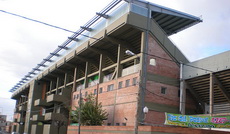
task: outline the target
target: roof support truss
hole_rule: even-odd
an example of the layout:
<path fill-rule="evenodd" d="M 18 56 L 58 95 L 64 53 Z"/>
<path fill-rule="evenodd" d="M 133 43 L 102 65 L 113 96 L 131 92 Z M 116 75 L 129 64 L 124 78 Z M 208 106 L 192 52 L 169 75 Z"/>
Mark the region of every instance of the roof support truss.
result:
<path fill-rule="evenodd" d="M 92 47 L 87 48 L 89 49 L 96 53 L 106 55 L 109 59 L 115 63 L 116 63 L 116 59 L 115 56 L 111 55 L 112 54 L 104 50 Z"/>
<path fill-rule="evenodd" d="M 131 44 L 126 41 L 120 39 L 105 35 L 105 39 L 112 43 L 113 44 L 117 44 L 118 45 L 119 44 L 124 47 L 133 52 L 136 54 L 137 54 L 137 52 L 131 45 Z"/>
<path fill-rule="evenodd" d="M 217 83 L 217 86 L 223 94 L 228 101 L 229 103 L 230 101 L 230 96 L 226 89 L 223 85 L 213 73 L 213 78 L 216 85 Z"/>
<path fill-rule="evenodd" d="M 187 88 L 196 100 L 200 105 L 203 111 L 205 111 L 204 104 L 204 102 L 199 98 L 201 97 L 197 96 L 198 94 L 190 85 L 188 82 L 185 82 Z"/>

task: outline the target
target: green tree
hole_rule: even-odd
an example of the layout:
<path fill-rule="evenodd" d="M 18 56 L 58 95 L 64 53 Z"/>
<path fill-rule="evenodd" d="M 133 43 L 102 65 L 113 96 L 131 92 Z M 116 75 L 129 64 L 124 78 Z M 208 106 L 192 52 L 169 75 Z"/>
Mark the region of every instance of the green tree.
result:
<path fill-rule="evenodd" d="M 76 107 L 75 106 L 76 110 L 72 110 L 71 113 L 70 112 L 72 122 L 78 122 L 79 116 L 79 112 L 81 112 L 81 125 L 91 126 L 102 125 L 104 120 L 106 120 L 108 116 L 108 114 L 104 109 L 103 111 L 101 103 L 96 104 L 98 103 L 97 102 L 95 98 L 92 94 L 90 94 L 84 99 L 80 98 L 81 100 L 81 109 L 80 107 Z"/>

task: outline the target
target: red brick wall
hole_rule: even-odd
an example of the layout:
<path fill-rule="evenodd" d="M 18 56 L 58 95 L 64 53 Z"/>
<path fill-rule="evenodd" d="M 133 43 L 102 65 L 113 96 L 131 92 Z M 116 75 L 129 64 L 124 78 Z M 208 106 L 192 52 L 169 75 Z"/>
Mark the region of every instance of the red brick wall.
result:
<path fill-rule="evenodd" d="M 147 73 L 153 75 L 162 76 L 166 78 L 163 83 L 147 80 L 146 83 L 145 100 L 145 102 L 162 104 L 165 106 L 169 106 L 179 110 L 179 107 L 180 97 L 178 96 L 179 86 L 180 67 L 179 66 L 176 62 L 172 61 L 172 59 L 167 53 L 151 35 L 149 35 L 149 41 L 147 60 Z M 166 111 L 151 111 L 151 108 L 150 111 L 147 115 L 147 117 L 145 121 L 148 123 L 159 124 L 164 124 L 165 116 L 164 112 L 168 112 Z M 188 102 L 187 108 L 194 109 L 196 108 L 194 104 L 194 100 L 189 96 L 187 94 L 187 104 Z M 170 85 L 169 84 L 171 79 L 178 79 L 178 86 Z M 150 59 L 155 59 L 156 61 L 156 65 L 154 66 L 149 64 Z M 161 93 L 161 87 L 165 87 L 166 89 L 166 93 L 164 94 Z M 151 56 L 151 55 L 155 55 L 156 56 Z"/>
<path fill-rule="evenodd" d="M 134 125 L 135 118 L 136 114 L 137 98 L 138 84 L 136 85 L 132 85 L 132 79 L 136 77 L 138 81 L 139 73 L 135 73 L 135 74 L 128 75 L 120 78 L 116 80 L 112 80 L 104 83 L 99 84 L 98 89 L 103 88 L 103 92 L 98 94 L 98 102 L 101 102 L 104 110 L 105 108 L 108 113 L 109 113 L 108 120 L 106 120 L 104 124 L 107 125 L 107 123 L 111 123 L 111 125 L 116 125 L 116 123 L 119 123 L 119 125 L 122 125 L 122 123 L 126 123 L 127 126 L 131 126 Z M 97 86 L 93 86 L 86 89 L 82 90 L 83 99 L 86 91 L 87 91 L 89 95 L 90 93 L 94 93 L 94 89 L 97 89 Z M 72 101 L 72 108 L 74 108 L 74 106 L 78 106 L 78 103 L 79 99 L 77 99 Z M 107 86 L 113 84 L 114 84 L 114 90 L 112 91 L 107 91 Z M 125 86 L 125 81 L 130 78 L 130 86 L 126 87 Z M 121 89 L 118 89 L 118 83 L 123 80 L 123 84 Z M 79 91 L 73 92 L 73 96 L 79 94 Z M 127 120 L 124 119 L 126 118 Z"/>
<path fill-rule="evenodd" d="M 191 128 L 173 127 L 168 127 L 150 126 L 139 126 L 138 129 L 139 132 L 146 133 L 157 132 L 161 133 L 174 134 L 226 134 L 230 132 L 215 131 L 211 130 L 195 129 Z M 130 133 L 134 133 L 134 127 L 132 126 L 81 126 L 81 134 L 119 134 Z M 67 134 L 76 134 L 78 130 L 78 126 L 68 126 L 68 129 Z"/>
<path fill-rule="evenodd" d="M 173 78 L 179 78 L 179 70 L 180 70 L 178 65 L 174 62 L 170 61 L 169 60 L 173 60 L 171 58 L 162 48 L 155 40 L 150 34 L 149 36 L 149 41 L 148 52 L 146 53 L 150 54 L 152 54 L 147 56 L 148 61 L 147 59 L 148 63 L 152 57 L 153 58 L 156 60 L 156 66 L 152 66 L 148 64 L 147 69 L 148 72 L 151 73 L 157 74 Z M 153 55 L 155 55 L 155 56 L 150 56 Z M 154 57 L 156 56 L 157 56 L 158 57 Z M 164 59 L 169 59 L 167 60 Z M 158 58 L 159 57 L 161 58 Z"/>

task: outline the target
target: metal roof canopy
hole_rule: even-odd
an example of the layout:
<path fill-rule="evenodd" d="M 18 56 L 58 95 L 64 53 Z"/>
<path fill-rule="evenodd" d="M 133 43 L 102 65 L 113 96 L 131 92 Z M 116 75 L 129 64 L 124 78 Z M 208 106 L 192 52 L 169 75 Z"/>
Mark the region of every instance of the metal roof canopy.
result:
<path fill-rule="evenodd" d="M 210 74 L 212 74 L 214 86 L 214 106 L 218 104 L 222 104 L 219 106 L 221 109 L 214 111 L 217 112 L 224 111 L 229 112 L 230 108 L 230 107 L 226 107 L 226 105 L 230 105 L 230 57 L 230 51 L 226 52 L 222 53 L 212 56 L 196 61 L 189 63 L 184 65 L 183 70 L 183 78 L 186 82 L 188 85 L 188 87 L 196 98 L 200 98 L 203 104 L 204 103 L 209 104 L 210 96 L 210 82 L 211 78 Z"/>
<path fill-rule="evenodd" d="M 159 25 L 166 33 L 169 36 L 176 33 L 181 31 L 202 21 L 199 17 L 194 16 L 172 9 L 162 6 L 146 1 L 140 0 L 124 0 L 124 1 L 133 3 L 139 6 L 144 7 L 151 10 L 151 16 Z"/>
<path fill-rule="evenodd" d="M 138 0 L 123 0 L 124 1 L 126 2 L 135 4 L 143 8 L 143 7 L 151 10 L 151 16 L 159 25 L 166 33 L 167 35 L 171 35 L 189 27 L 198 23 L 202 21 L 200 18 L 184 13 L 168 8 L 151 3 L 146 1 Z M 53 62 L 52 58 L 56 56 L 59 56 L 60 51 L 64 49 L 68 49 L 68 45 L 69 45 L 71 41 L 79 36 L 85 36 L 81 34 L 86 30 L 83 28 L 81 28 L 77 31 L 61 45 L 51 53 L 40 63 L 30 72 L 10 90 L 10 92 L 14 92 L 15 91 L 24 85 L 24 83 L 27 83 L 37 75 L 42 69 L 39 68 L 43 67 L 47 67 L 46 63 L 51 62 Z M 95 23 L 102 17 L 104 17 L 100 15 L 105 15 L 112 9 L 118 5 L 122 0 L 114 0 L 115 1 L 113 1 L 90 20 L 82 27 L 89 28 Z M 93 37 L 88 37 L 91 38 Z"/>

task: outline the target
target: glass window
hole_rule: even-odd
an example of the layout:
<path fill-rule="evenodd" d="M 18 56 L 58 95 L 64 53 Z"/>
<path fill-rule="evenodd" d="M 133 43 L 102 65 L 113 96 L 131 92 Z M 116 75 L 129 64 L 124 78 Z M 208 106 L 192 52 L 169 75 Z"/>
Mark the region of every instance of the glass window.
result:
<path fill-rule="evenodd" d="M 102 87 L 99 89 L 99 93 L 102 93 L 103 92 L 103 88 Z"/>
<path fill-rule="evenodd" d="M 123 82 L 121 80 L 118 85 L 118 89 L 121 89 L 122 87 Z"/>
<path fill-rule="evenodd" d="M 162 94 L 166 94 L 166 89 L 168 88 L 164 87 L 161 87 L 161 92 Z"/>
<path fill-rule="evenodd" d="M 137 77 L 136 77 L 134 78 L 133 79 L 133 83 L 131 83 L 135 86 L 137 83 Z"/>
<path fill-rule="evenodd" d="M 97 93 L 97 89 L 94 89 L 94 95 L 98 94 Z"/>
<path fill-rule="evenodd" d="M 107 90 L 108 91 L 112 91 L 114 87 L 114 84 L 110 84 L 112 85 L 108 85 Z"/>
<path fill-rule="evenodd" d="M 125 87 L 128 87 L 130 83 L 130 79 L 128 79 L 127 81 L 126 79 Z"/>
<path fill-rule="evenodd" d="M 120 123 L 116 123 L 116 126 L 120 126 Z"/>

